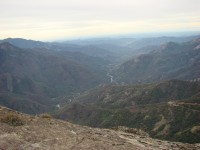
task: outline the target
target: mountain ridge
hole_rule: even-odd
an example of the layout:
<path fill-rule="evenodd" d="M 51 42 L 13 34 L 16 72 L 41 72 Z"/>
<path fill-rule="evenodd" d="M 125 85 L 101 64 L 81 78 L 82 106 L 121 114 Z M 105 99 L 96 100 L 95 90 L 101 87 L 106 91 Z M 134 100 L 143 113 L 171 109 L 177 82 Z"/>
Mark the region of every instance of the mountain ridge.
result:
<path fill-rule="evenodd" d="M 25 103 L 33 101 L 47 106 L 56 102 L 51 102 L 51 98 L 52 98 L 77 92 L 94 87 L 100 83 L 104 80 L 96 70 L 84 65 L 60 56 L 62 55 L 49 51 L 45 50 L 23 49 L 16 47 L 8 43 L 1 43 L 0 46 L 0 92 L 10 94 L 11 100 L 14 94 L 18 94 L 15 99 L 19 99 L 21 94 Z M 5 104 L 5 101 L 1 100 L 1 104 Z M 22 108 L 17 110 L 23 110 Z M 26 97 L 28 100 L 27 102 Z"/>
<path fill-rule="evenodd" d="M 108 128 L 120 125 L 135 128 L 140 128 L 150 134 L 150 136 L 167 140 L 195 143 L 199 141 L 199 132 L 191 132 L 195 127 L 199 129 L 199 115 L 200 109 L 199 100 L 200 82 L 172 80 L 159 83 L 140 85 L 127 85 L 123 86 L 119 85 L 115 85 L 105 86 L 89 91 L 84 94 L 77 97 L 74 103 L 68 104 L 60 110 L 56 116 L 61 119 L 73 121 L 75 123 L 97 127 L 104 127 Z"/>
<path fill-rule="evenodd" d="M 159 49 L 149 52 L 151 53 L 141 55 L 130 60 L 125 62 L 112 72 L 115 79 L 117 82 L 134 83 L 143 83 L 154 82 L 163 80 L 176 79 L 188 80 L 197 79 L 200 77 L 200 74 L 198 70 L 200 64 L 199 59 L 200 61 L 200 52 L 198 46 L 200 44 L 199 39 L 196 39 L 191 41 L 180 44 L 178 43 L 170 42 L 161 46 L 160 47 Z"/>

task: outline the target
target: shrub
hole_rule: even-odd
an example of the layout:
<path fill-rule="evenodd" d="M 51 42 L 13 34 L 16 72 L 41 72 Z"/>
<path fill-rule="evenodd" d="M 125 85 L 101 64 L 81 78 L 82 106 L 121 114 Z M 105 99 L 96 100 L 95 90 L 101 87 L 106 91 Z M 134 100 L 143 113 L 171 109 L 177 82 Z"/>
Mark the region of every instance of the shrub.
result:
<path fill-rule="evenodd" d="M 0 117 L 0 122 L 10 124 L 8 125 L 15 126 L 19 126 L 24 125 L 24 122 L 22 118 L 18 115 L 10 113 L 6 114 L 4 116 Z"/>
<path fill-rule="evenodd" d="M 52 118 L 52 116 L 51 115 L 47 113 L 42 113 L 44 114 L 40 114 L 39 117 L 44 118 Z"/>

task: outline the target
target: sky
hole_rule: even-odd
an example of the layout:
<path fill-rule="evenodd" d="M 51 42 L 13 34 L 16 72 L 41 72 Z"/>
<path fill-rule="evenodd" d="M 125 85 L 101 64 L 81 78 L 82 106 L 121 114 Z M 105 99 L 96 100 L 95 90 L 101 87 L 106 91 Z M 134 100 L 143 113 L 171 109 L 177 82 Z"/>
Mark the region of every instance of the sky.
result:
<path fill-rule="evenodd" d="M 14 38 L 22 38 L 40 40 L 50 40 L 76 38 L 94 36 L 114 35 L 121 34 L 139 33 L 158 32 L 167 32 L 190 31 L 200 31 L 200 0 L 0 0 L 0 39 L 11 37 Z"/>

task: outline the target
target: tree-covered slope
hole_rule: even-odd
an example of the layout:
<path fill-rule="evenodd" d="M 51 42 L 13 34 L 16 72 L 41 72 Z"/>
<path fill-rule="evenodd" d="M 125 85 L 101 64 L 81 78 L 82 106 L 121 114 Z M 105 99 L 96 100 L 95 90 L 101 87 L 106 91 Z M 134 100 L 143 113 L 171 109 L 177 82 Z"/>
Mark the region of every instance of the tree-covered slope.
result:
<path fill-rule="evenodd" d="M 131 86 L 123 86 L 115 85 L 97 88 L 79 96 L 74 103 L 65 107 L 56 115 L 58 118 L 70 120 L 76 123 L 97 127 L 106 127 L 125 126 L 129 127 L 140 128 L 148 132 L 152 136 L 158 138 L 170 140 L 187 142 L 192 143 L 199 142 L 200 132 L 199 134 L 200 124 L 200 96 L 199 98 L 200 90 L 200 83 L 198 82 L 181 81 L 177 80 L 172 80 L 156 84 L 150 84 Z"/>
<path fill-rule="evenodd" d="M 144 54 L 134 58 L 124 63 L 120 66 L 113 72 L 114 76 L 114 78 L 117 82 L 134 83 L 145 83 L 165 80 L 174 79 L 178 79 L 191 80 L 200 78 L 200 74 L 199 70 L 200 66 L 200 39 L 196 39 L 189 42 L 182 43 L 182 44 L 170 42 L 161 46 L 156 50 L 153 51 L 148 54 Z"/>
<path fill-rule="evenodd" d="M 30 50 L 32 49 L 21 49 L 14 46 L 8 43 L 2 43 L 0 46 L 0 92 L 10 94 L 14 97 L 14 94 L 20 95 L 27 96 L 27 100 L 30 98 L 40 104 L 46 100 L 45 105 L 50 104 L 49 99 L 64 95 L 68 95 L 88 89 L 98 85 L 98 84 L 103 82 L 104 77 L 100 75 L 97 71 L 92 68 L 74 61 L 67 59 L 59 54 L 48 50 L 42 49 Z M 32 96 L 33 94 L 35 98 L 31 98 Z M 4 104 L 1 99 L 1 104 Z"/>

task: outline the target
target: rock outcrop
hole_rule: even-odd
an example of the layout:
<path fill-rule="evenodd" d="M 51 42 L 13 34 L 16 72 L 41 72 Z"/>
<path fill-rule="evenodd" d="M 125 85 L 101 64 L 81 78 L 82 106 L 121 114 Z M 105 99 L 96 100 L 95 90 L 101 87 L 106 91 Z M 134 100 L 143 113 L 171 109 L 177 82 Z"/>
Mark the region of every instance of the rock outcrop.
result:
<path fill-rule="evenodd" d="M 169 149 L 173 150 L 178 149 L 188 149 L 193 150 L 200 149 L 200 144 L 186 144 L 174 142 L 163 141 L 150 138 L 148 135 L 141 131 L 137 132 L 135 128 L 130 130 L 124 127 L 119 127 L 114 130 L 110 129 L 106 129 L 92 128 L 84 126 L 77 125 L 67 122 L 51 118 L 49 115 L 33 116 L 28 115 L 17 112 L 4 107 L 0 107 L 0 150 L 31 150 L 35 149 L 42 150 L 65 150 L 69 149 L 86 150 L 91 149 L 128 150 L 126 149 L 133 150 L 165 150 Z"/>

